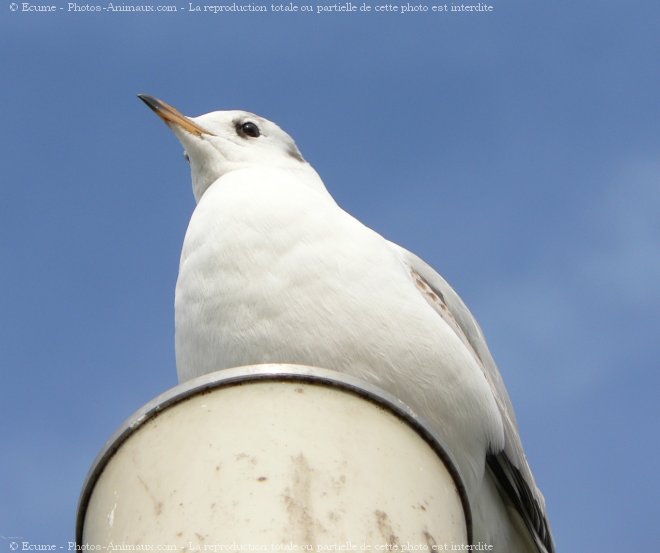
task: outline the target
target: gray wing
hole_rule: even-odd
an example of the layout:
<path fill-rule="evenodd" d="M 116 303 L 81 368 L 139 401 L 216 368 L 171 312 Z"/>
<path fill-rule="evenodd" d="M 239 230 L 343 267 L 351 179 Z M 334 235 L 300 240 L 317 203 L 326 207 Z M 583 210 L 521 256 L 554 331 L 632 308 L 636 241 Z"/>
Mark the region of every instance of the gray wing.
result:
<path fill-rule="evenodd" d="M 499 371 L 489 350 L 481 329 L 467 307 L 455 291 L 435 270 L 414 254 L 391 242 L 391 246 L 397 250 L 410 271 L 412 280 L 428 302 L 449 325 L 472 353 L 481 367 L 490 386 L 502 417 L 505 437 L 505 448 L 500 451 L 490 451 L 487 456 L 487 467 L 493 475 L 501 493 L 520 515 L 540 553 L 554 553 L 555 549 L 546 514 L 544 498 L 536 485 L 523 449 L 512 404 Z"/>

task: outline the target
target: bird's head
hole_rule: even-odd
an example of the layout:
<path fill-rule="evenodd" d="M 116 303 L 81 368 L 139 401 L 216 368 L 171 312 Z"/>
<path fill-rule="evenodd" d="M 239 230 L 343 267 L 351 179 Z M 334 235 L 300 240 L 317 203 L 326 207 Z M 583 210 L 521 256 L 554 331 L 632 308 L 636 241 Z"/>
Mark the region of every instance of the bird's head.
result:
<path fill-rule="evenodd" d="M 196 117 L 187 117 L 168 104 L 151 96 L 140 94 L 139 98 L 145 102 L 172 130 L 184 147 L 184 156 L 190 162 L 194 197 L 198 201 L 211 184 L 228 172 L 256 165 L 284 167 L 298 169 L 304 166 L 309 167 L 291 137 L 274 123 L 252 113 L 241 111 L 216 111 Z"/>

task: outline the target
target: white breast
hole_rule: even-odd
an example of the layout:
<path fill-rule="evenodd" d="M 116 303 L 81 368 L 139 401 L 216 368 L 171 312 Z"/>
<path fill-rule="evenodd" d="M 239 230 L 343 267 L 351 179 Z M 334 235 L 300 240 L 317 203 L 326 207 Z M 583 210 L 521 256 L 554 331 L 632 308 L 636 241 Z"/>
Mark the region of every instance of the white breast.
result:
<path fill-rule="evenodd" d="M 455 453 L 468 465 L 467 481 L 480 480 L 485 447 L 501 430 L 499 414 L 481 370 L 454 331 L 431 309 L 415 286 L 397 251 L 381 237 L 344 212 L 327 196 L 289 179 L 289 173 L 253 169 L 232 172 L 215 183 L 202 197 L 192 217 L 184 244 L 176 293 L 176 349 L 180 381 L 223 368 L 269 362 L 307 364 L 347 372 L 374 383 L 393 393 L 430 421 L 442 422 L 440 433 L 463 449 Z"/>

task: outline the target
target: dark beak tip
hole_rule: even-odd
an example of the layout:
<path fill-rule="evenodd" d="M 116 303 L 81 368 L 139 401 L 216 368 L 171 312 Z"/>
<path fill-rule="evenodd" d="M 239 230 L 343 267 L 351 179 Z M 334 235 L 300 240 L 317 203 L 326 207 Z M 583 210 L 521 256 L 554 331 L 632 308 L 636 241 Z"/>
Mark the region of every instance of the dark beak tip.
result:
<path fill-rule="evenodd" d="M 136 96 L 141 100 L 150 108 L 154 111 L 158 109 L 159 103 L 158 99 L 152 96 L 145 94 L 141 93 Z"/>

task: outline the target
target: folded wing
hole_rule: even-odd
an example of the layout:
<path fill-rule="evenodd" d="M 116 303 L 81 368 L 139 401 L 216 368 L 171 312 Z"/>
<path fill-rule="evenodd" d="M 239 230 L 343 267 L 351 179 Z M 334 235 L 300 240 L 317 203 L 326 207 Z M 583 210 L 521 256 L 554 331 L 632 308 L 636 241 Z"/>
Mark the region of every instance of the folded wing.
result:
<path fill-rule="evenodd" d="M 480 328 L 473 316 L 455 291 L 436 271 L 417 256 L 395 244 L 389 243 L 397 251 L 410 272 L 411 279 L 429 304 L 445 321 L 462 341 L 481 367 L 488 382 L 500 411 L 504 427 L 505 445 L 503 450 L 488 452 L 486 463 L 488 469 L 495 479 L 502 496 L 517 511 L 537 546 L 539 553 L 554 553 L 555 549 L 546 515 L 544 498 L 536 485 L 523 449 L 513 408 L 503 381 Z"/>

